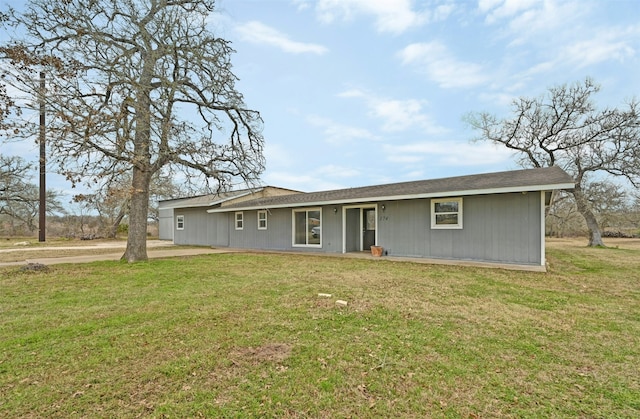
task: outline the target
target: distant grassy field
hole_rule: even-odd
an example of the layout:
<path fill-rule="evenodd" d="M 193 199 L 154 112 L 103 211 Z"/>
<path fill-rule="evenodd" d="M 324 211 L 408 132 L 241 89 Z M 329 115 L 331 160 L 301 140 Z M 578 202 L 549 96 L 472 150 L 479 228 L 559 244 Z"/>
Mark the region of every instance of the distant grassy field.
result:
<path fill-rule="evenodd" d="M 131 265 L 114 262 L 51 266 L 47 272 L 24 272 L 16 268 L 0 268 L 0 417 L 360 417 L 640 417 L 640 244 L 636 241 L 621 241 L 617 248 L 587 249 L 582 241 L 551 241 L 548 248 L 549 272 L 545 274 L 488 269 L 298 255 L 226 254 L 154 261 Z M 336 305 L 338 299 L 347 301 L 347 306 Z"/>

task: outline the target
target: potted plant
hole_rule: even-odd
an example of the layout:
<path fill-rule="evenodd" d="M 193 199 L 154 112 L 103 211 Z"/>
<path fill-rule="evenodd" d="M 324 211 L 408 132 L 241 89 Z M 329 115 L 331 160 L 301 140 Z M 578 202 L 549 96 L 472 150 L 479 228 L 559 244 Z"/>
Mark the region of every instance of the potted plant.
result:
<path fill-rule="evenodd" d="M 378 257 L 382 256 L 383 252 L 383 247 L 379 246 L 371 246 L 371 254 L 376 257 Z"/>

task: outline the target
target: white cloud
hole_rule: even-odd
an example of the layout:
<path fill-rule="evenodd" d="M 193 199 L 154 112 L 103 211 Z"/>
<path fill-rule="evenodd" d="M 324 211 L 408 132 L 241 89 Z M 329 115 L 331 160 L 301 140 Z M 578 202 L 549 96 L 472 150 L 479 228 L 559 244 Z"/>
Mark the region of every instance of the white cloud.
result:
<path fill-rule="evenodd" d="M 361 175 L 361 172 L 358 170 L 350 167 L 346 167 L 333 164 L 322 166 L 313 171 L 316 176 L 317 176 L 341 179 L 349 177 L 356 177 Z"/>
<path fill-rule="evenodd" d="M 431 42 L 410 44 L 399 52 L 398 55 L 404 65 L 413 65 L 421 71 L 425 72 L 428 78 L 445 88 L 473 87 L 485 83 L 488 78 L 483 72 L 483 67 L 479 64 L 457 60 L 450 52 L 445 45 L 437 41 Z"/>
<path fill-rule="evenodd" d="M 560 56 L 563 60 L 567 61 L 580 68 L 606 61 L 617 61 L 622 62 L 626 59 L 635 56 L 637 49 L 640 48 L 640 26 L 635 26 L 624 29 L 614 28 L 595 31 L 592 38 L 572 43 L 561 50 Z"/>
<path fill-rule="evenodd" d="M 295 6 L 298 11 L 302 11 L 308 9 L 310 6 L 310 1 L 308 0 L 292 0 L 292 4 Z"/>
<path fill-rule="evenodd" d="M 411 0 L 321 0 L 317 3 L 316 10 L 319 20 L 325 23 L 331 23 L 336 20 L 350 21 L 357 15 L 373 15 L 376 21 L 375 25 L 378 31 L 399 34 L 411 28 L 422 25 L 436 18 L 441 19 L 446 18 L 453 8 L 446 5 L 438 7 L 434 13 L 428 11 L 418 12 L 413 10 Z"/>
<path fill-rule="evenodd" d="M 509 37 L 511 46 L 517 46 L 529 42 L 537 42 L 543 38 L 545 43 L 550 41 L 549 35 L 553 34 L 553 42 L 557 44 L 565 32 L 574 34 L 580 31 L 579 25 L 583 18 L 589 11 L 589 2 L 572 0 L 568 1 L 548 0 L 480 0 L 479 5 L 479 11 L 486 14 L 485 21 L 488 25 L 498 25 L 503 32 L 503 36 Z"/>
<path fill-rule="evenodd" d="M 264 156 L 267 162 L 267 167 L 275 166 L 276 167 L 288 167 L 292 164 L 290 151 L 284 145 L 277 143 L 269 141 L 265 143 L 264 152 Z"/>
<path fill-rule="evenodd" d="M 392 153 L 388 155 L 387 160 L 393 163 L 399 163 L 404 164 L 417 163 L 421 162 L 425 160 L 425 155 L 407 154 L 400 154 Z"/>
<path fill-rule="evenodd" d="M 301 53 L 311 53 L 321 55 L 329 51 L 327 48 L 318 44 L 297 42 L 292 40 L 286 35 L 273 28 L 256 21 L 251 21 L 236 27 L 236 31 L 240 34 L 242 40 L 248 42 L 259 44 L 274 46 L 288 53 L 300 54 Z"/>
<path fill-rule="evenodd" d="M 321 129 L 326 141 L 332 144 L 344 144 L 363 139 L 368 140 L 380 140 L 375 135 L 366 129 L 342 124 L 336 122 L 330 119 L 314 115 L 312 115 L 306 118 L 310 124 Z"/>
<path fill-rule="evenodd" d="M 511 105 L 516 96 L 512 94 L 501 92 L 486 92 L 478 95 L 478 99 L 484 102 L 489 104 L 498 105 L 505 108 Z M 517 90 L 523 86 L 517 85 L 509 90 Z"/>
<path fill-rule="evenodd" d="M 353 168 L 330 164 L 311 170 L 306 170 L 303 175 L 299 172 L 287 172 L 283 171 L 273 172 L 266 172 L 263 180 L 270 185 L 276 185 L 306 192 L 341 189 L 346 187 L 344 181 L 346 178 L 356 178 L 362 174 L 359 171 Z"/>
<path fill-rule="evenodd" d="M 384 145 L 389 161 L 396 163 L 419 163 L 428 160 L 434 165 L 458 166 L 456 167 L 483 165 L 500 165 L 512 159 L 512 153 L 504 147 L 500 147 L 496 145 L 484 142 L 475 143 L 454 141 L 444 142 L 445 141 L 433 142 L 426 142 L 421 142 L 401 145 L 389 144 Z"/>
<path fill-rule="evenodd" d="M 554 49 L 549 48 L 546 52 L 547 59 L 537 64 L 531 66 L 521 73 L 516 75 L 520 82 L 525 84 L 534 77 L 560 69 L 568 68 L 573 70 L 580 69 L 606 62 L 616 62 L 623 63 L 634 58 L 640 48 L 640 24 L 632 27 L 622 28 L 591 29 L 587 37 L 581 36 L 576 36 Z"/>
<path fill-rule="evenodd" d="M 371 105 L 373 117 L 384 119 L 383 130 L 388 131 L 402 131 L 407 129 L 412 126 L 419 126 L 430 132 L 441 131 L 435 124 L 426 114 L 422 113 L 422 102 L 414 99 L 404 100 L 389 100 L 382 100 L 372 101 Z"/>
<path fill-rule="evenodd" d="M 491 24 L 501 19 L 511 17 L 525 11 L 530 11 L 535 6 L 543 2 L 540 0 L 480 0 L 478 3 L 478 7 L 481 12 L 487 14 L 486 18 L 486 22 Z"/>
<path fill-rule="evenodd" d="M 352 89 L 341 93 L 337 96 L 345 98 L 360 98 L 364 100 L 368 110 L 368 114 L 373 118 L 381 122 L 383 130 L 389 132 L 398 132 L 407 130 L 411 128 L 417 127 L 426 133 L 433 134 L 440 134 L 447 131 L 446 129 L 438 125 L 428 114 L 424 112 L 423 107 L 427 102 L 422 100 L 410 99 L 401 100 L 397 99 L 381 98 L 369 93 L 356 89 Z"/>

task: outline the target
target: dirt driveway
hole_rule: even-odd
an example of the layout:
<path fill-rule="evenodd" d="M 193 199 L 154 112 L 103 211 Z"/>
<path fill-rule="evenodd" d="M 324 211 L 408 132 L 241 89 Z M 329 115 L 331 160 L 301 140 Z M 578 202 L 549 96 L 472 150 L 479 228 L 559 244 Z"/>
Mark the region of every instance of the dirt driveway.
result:
<path fill-rule="evenodd" d="M 47 244 L 20 242 L 0 247 L 0 266 L 14 266 L 25 265 L 29 263 L 38 263 L 46 265 L 66 263 L 78 263 L 108 260 L 119 260 L 123 254 L 126 247 L 126 241 L 99 241 L 94 242 L 76 242 Z M 177 246 L 170 242 L 158 240 L 148 240 L 147 244 L 148 258 L 159 258 L 231 252 L 231 249 L 214 249 L 209 247 Z"/>

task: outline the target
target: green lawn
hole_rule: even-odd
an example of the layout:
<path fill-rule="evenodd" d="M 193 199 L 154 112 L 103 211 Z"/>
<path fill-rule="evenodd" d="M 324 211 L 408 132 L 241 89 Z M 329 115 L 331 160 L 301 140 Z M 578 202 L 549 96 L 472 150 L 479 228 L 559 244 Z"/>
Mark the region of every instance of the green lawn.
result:
<path fill-rule="evenodd" d="M 594 249 L 567 246 L 549 249 L 550 272 L 545 274 L 394 262 L 297 255 L 232 254 L 161 260 L 131 265 L 115 262 L 51 266 L 48 272 L 23 272 L 16 268 L 0 268 L 0 417 L 360 417 L 640 417 L 640 250 Z M 335 305 L 338 299 L 347 301 L 347 306 Z M 331 298 L 318 297 L 318 293 L 331 293 Z"/>

